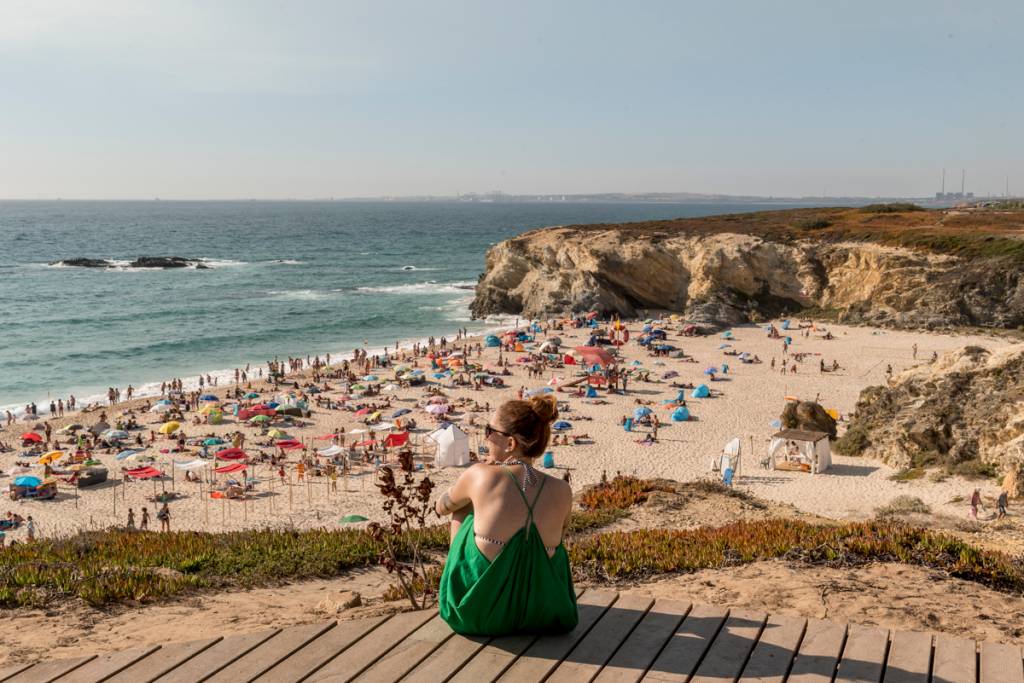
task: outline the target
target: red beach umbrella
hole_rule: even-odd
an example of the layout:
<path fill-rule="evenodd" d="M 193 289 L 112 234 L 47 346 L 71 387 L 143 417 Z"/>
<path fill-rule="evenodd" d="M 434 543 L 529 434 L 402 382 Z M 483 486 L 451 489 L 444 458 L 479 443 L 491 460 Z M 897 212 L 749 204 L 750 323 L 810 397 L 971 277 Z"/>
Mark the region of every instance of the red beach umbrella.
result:
<path fill-rule="evenodd" d="M 21 435 L 21 441 L 27 441 L 34 442 L 38 443 L 43 441 L 43 437 L 39 434 L 35 432 L 26 432 Z"/>

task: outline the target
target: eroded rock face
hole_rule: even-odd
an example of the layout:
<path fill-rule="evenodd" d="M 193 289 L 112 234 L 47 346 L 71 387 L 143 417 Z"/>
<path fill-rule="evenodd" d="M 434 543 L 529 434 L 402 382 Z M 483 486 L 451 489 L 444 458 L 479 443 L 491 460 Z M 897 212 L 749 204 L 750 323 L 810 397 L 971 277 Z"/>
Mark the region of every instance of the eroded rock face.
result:
<path fill-rule="evenodd" d="M 862 454 L 879 458 L 899 467 L 941 464 L 953 465 L 976 459 L 993 466 L 996 472 L 1018 471 L 1024 461 L 1024 343 L 994 353 L 977 346 L 968 346 L 940 357 L 937 362 L 912 368 L 894 377 L 888 386 L 869 387 L 862 392 L 848 431 L 862 433 Z"/>
<path fill-rule="evenodd" d="M 991 259 L 966 259 L 865 242 L 828 242 L 809 239 L 772 239 L 744 233 L 690 234 L 671 233 L 634 235 L 615 228 L 601 229 L 547 228 L 501 242 L 488 250 L 485 273 L 481 276 L 471 310 L 478 317 L 494 313 L 513 313 L 532 317 L 592 310 L 629 317 L 642 316 L 647 310 L 680 312 L 689 320 L 715 329 L 810 308 L 831 310 L 845 322 L 934 329 L 962 326 L 1016 327 L 1024 323 L 1024 282 L 1020 266 Z"/>
<path fill-rule="evenodd" d="M 828 434 L 833 440 L 836 436 L 836 422 L 819 403 L 811 401 L 791 401 L 786 403 L 780 420 L 785 428 L 822 432 Z"/>

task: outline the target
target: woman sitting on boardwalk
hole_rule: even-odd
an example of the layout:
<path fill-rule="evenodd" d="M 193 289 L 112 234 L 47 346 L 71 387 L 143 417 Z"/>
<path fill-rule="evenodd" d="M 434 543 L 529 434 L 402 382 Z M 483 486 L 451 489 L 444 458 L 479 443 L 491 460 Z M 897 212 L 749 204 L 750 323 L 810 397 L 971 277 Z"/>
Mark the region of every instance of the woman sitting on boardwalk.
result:
<path fill-rule="evenodd" d="M 458 634 L 499 635 L 520 632 L 566 632 L 576 625 L 578 617 L 568 558 L 561 541 L 570 517 L 572 494 L 569 484 L 535 470 L 532 462 L 546 450 L 551 434 L 551 423 L 558 417 L 555 398 L 546 395 L 525 401 L 511 400 L 500 406 L 484 427 L 489 459 L 468 469 L 436 503 L 438 514 L 453 514 L 451 546 L 440 584 L 439 613 Z"/>

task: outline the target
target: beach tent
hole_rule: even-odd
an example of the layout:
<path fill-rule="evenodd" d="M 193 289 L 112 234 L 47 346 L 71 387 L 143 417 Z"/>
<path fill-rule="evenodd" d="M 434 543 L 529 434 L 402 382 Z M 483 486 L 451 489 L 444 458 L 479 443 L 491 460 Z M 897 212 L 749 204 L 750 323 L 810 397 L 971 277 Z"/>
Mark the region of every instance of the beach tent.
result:
<path fill-rule="evenodd" d="M 493 335 L 488 335 L 485 339 L 485 345 L 490 348 L 497 347 L 501 346 L 501 341 L 497 336 Z"/>
<path fill-rule="evenodd" d="M 785 330 L 789 330 L 791 325 L 790 320 L 786 319 L 781 322 L 781 329 Z"/>
<path fill-rule="evenodd" d="M 228 474 L 237 472 L 245 470 L 247 466 L 242 463 L 231 463 L 214 469 L 215 472 L 224 474 Z"/>
<path fill-rule="evenodd" d="M 194 459 L 193 461 L 181 462 L 174 461 L 174 466 L 179 469 L 189 471 L 199 470 L 209 465 L 209 462 L 201 459 Z"/>
<path fill-rule="evenodd" d="M 436 467 L 467 466 L 471 463 L 470 455 L 469 436 L 463 431 L 453 424 L 448 424 L 447 426 L 430 433 L 425 437 L 437 443 L 435 462 Z"/>
<path fill-rule="evenodd" d="M 676 408 L 671 415 L 671 419 L 674 421 L 685 421 L 689 420 L 690 414 L 688 408 L 684 406 L 679 406 L 681 407 Z"/>
<path fill-rule="evenodd" d="M 768 456 L 776 469 L 794 469 L 800 471 L 808 471 L 815 475 L 831 468 L 831 451 L 828 433 L 808 430 L 783 429 L 772 436 L 768 450 Z"/>
<path fill-rule="evenodd" d="M 384 439 L 384 444 L 389 447 L 398 447 L 406 445 L 409 440 L 409 432 L 402 432 L 390 434 Z"/>
<path fill-rule="evenodd" d="M 588 386 L 586 393 L 586 398 L 597 398 L 598 395 L 594 386 Z"/>
<path fill-rule="evenodd" d="M 706 384 L 699 384 L 691 393 L 691 398 L 708 398 L 710 395 L 710 391 Z"/>

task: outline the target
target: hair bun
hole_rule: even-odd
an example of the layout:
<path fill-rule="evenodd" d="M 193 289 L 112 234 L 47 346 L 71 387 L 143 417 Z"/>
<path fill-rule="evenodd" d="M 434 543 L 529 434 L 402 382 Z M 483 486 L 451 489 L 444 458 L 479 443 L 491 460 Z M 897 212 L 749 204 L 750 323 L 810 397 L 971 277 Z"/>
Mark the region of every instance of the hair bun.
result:
<path fill-rule="evenodd" d="M 558 415 L 557 404 L 555 397 L 548 394 L 535 396 L 529 399 L 530 406 L 539 419 L 546 423 L 550 423 L 557 419 Z"/>

